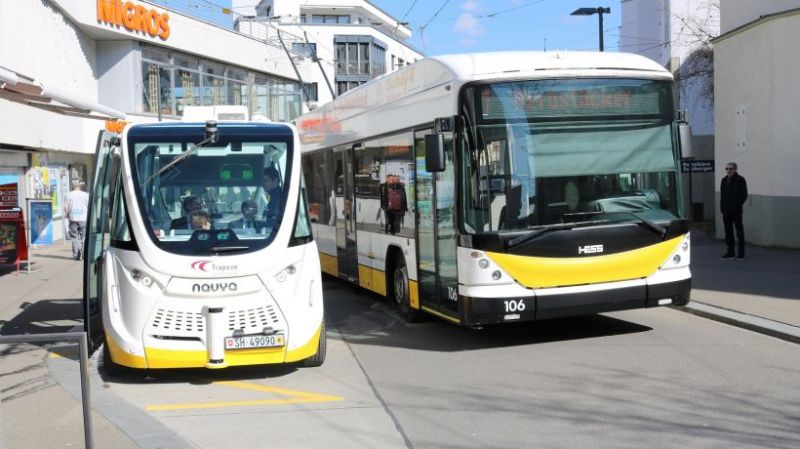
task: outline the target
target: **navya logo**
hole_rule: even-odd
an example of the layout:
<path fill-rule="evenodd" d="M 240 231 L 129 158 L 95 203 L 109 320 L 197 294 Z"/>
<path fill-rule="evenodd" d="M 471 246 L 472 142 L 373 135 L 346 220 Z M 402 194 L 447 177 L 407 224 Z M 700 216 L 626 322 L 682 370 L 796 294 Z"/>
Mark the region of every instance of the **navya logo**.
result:
<path fill-rule="evenodd" d="M 578 255 L 585 254 L 596 254 L 603 253 L 604 249 L 603 245 L 602 244 L 598 245 L 587 245 L 578 247 Z"/>
<path fill-rule="evenodd" d="M 234 264 L 219 264 L 209 260 L 199 260 L 191 263 L 191 267 L 193 270 L 210 273 L 217 273 L 234 272 L 238 270 L 238 265 Z"/>
<path fill-rule="evenodd" d="M 238 287 L 237 283 L 233 282 L 219 282 L 215 283 L 196 283 L 192 285 L 192 293 L 214 293 L 218 292 L 222 293 L 227 292 L 234 292 L 238 291 Z"/>

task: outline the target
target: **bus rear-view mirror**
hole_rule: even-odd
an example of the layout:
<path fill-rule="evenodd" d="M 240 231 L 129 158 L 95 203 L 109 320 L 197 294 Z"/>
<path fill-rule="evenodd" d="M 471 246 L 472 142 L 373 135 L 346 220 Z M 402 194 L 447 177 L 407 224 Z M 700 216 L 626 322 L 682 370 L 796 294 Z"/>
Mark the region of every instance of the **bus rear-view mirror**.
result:
<path fill-rule="evenodd" d="M 690 158 L 694 156 L 693 153 L 691 139 L 691 127 L 686 123 L 679 123 L 678 125 L 681 155 L 682 158 Z"/>
<path fill-rule="evenodd" d="M 445 170 L 444 145 L 443 134 L 429 134 L 425 136 L 425 153 L 426 171 L 433 173 L 434 172 L 441 172 Z"/>

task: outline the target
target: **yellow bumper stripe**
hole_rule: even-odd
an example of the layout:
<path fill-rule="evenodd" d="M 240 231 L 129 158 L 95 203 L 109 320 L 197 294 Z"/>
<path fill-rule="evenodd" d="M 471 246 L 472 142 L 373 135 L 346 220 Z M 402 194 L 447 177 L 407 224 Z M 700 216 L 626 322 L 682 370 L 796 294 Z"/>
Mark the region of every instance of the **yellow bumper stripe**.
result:
<path fill-rule="evenodd" d="M 533 257 L 487 252 L 487 256 L 522 285 L 528 288 L 543 288 L 609 282 L 643 278 L 653 274 L 682 241 L 683 235 L 673 239 L 643 248 L 616 254 L 575 258 L 555 258 Z"/>
<path fill-rule="evenodd" d="M 105 332 L 105 344 L 107 345 L 113 362 L 131 368 L 144 369 L 148 368 L 145 357 L 138 356 L 127 352 L 120 347 L 109 334 L 108 332 Z"/>

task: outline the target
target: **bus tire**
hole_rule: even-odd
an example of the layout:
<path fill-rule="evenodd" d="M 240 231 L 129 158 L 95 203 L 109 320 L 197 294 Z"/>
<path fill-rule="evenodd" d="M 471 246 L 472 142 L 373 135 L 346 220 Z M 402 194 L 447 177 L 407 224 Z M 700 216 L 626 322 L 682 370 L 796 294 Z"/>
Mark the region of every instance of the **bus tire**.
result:
<path fill-rule="evenodd" d="M 317 352 L 312 356 L 308 358 L 304 359 L 302 363 L 304 367 L 318 367 L 322 365 L 326 357 L 326 332 L 325 321 L 323 317 L 321 325 L 320 335 L 318 345 Z"/>
<path fill-rule="evenodd" d="M 410 296 L 408 270 L 402 253 L 398 253 L 397 260 L 392 275 L 391 290 L 392 298 L 397 305 L 399 311 L 405 321 L 411 323 L 419 320 L 419 311 L 411 307 L 410 302 Z"/>
<path fill-rule="evenodd" d="M 108 344 L 104 342 L 103 347 L 103 365 L 106 376 L 111 377 L 119 376 L 126 374 L 128 370 L 125 366 L 118 364 L 113 361 L 108 348 Z"/>

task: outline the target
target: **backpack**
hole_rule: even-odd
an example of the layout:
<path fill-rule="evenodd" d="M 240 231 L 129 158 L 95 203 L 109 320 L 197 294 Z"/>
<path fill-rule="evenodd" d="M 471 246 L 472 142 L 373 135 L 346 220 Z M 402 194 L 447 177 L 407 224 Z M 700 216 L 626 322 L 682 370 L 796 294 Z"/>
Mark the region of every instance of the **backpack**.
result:
<path fill-rule="evenodd" d="M 393 185 L 388 188 L 388 210 L 393 211 L 403 211 L 403 196 L 402 198 L 403 191 L 401 186 Z"/>

